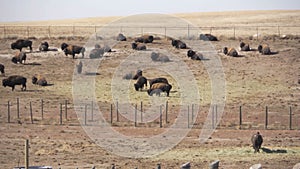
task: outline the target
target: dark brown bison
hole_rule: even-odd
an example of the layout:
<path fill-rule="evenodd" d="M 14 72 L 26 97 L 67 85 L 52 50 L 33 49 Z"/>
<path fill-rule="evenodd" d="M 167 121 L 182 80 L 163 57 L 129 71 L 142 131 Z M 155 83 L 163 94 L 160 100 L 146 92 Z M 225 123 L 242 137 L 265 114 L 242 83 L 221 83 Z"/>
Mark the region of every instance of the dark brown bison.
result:
<path fill-rule="evenodd" d="M 146 46 L 144 44 L 138 43 L 132 43 L 132 49 L 137 50 L 146 50 Z"/>
<path fill-rule="evenodd" d="M 21 52 L 22 48 L 27 47 L 25 48 L 29 47 L 31 52 L 32 50 L 32 42 L 33 41 L 20 39 L 16 41 L 11 44 L 11 49 L 19 49 Z"/>
<path fill-rule="evenodd" d="M 46 78 L 40 75 L 36 75 L 38 76 L 33 76 L 32 79 L 32 83 L 36 85 L 45 86 L 47 85 L 47 81 Z"/>
<path fill-rule="evenodd" d="M 134 75 L 132 79 L 135 80 L 137 80 L 141 75 L 142 77 L 143 71 L 141 70 L 137 70 L 136 74 Z"/>
<path fill-rule="evenodd" d="M 238 52 L 233 48 L 229 48 L 225 47 L 223 48 L 223 52 L 225 55 L 234 56 L 232 57 L 237 57 L 238 56 Z"/>
<path fill-rule="evenodd" d="M 1 74 L 5 74 L 5 69 L 4 71 L 5 67 L 4 65 L 0 63 L 0 70 Z"/>
<path fill-rule="evenodd" d="M 165 83 L 156 83 L 152 85 L 150 89 L 147 90 L 148 95 L 152 96 L 154 92 L 155 93 L 160 95 L 160 92 L 165 92 L 167 93 L 167 97 L 169 97 L 170 90 L 172 89 L 172 85 Z"/>
<path fill-rule="evenodd" d="M 12 75 L 14 76 L 10 76 L 6 79 L 4 79 L 2 80 L 2 84 L 5 88 L 7 86 L 12 87 L 12 92 L 14 89 L 16 84 L 17 85 L 22 85 L 21 90 L 23 90 L 21 91 L 26 90 L 26 83 L 27 79 L 25 77 L 17 75 Z"/>
<path fill-rule="evenodd" d="M 23 63 L 23 59 L 24 60 L 24 64 L 25 64 L 26 58 L 26 53 L 24 52 L 17 51 L 15 55 L 11 60 L 13 63 L 17 64 L 19 61 L 19 63 Z"/>
<path fill-rule="evenodd" d="M 151 35 L 144 35 L 135 39 L 135 42 L 146 43 L 152 43 L 154 39 L 155 38 Z"/>
<path fill-rule="evenodd" d="M 258 150 L 260 149 L 263 142 L 263 139 L 259 132 L 258 132 L 252 136 L 251 139 L 252 145 L 255 153 L 260 151 Z"/>
<path fill-rule="evenodd" d="M 170 61 L 169 57 L 161 53 L 152 52 L 151 54 L 151 58 L 153 61 L 168 62 Z"/>
<path fill-rule="evenodd" d="M 250 45 L 243 42 L 241 42 L 240 45 L 241 51 L 250 51 L 251 49 L 250 50 Z"/>
<path fill-rule="evenodd" d="M 268 44 L 263 44 L 258 46 L 258 50 L 261 54 L 266 55 L 270 55 L 271 53 L 271 52 L 270 48 Z"/>
<path fill-rule="evenodd" d="M 196 52 L 190 49 L 190 50 L 187 51 L 187 56 L 191 58 L 193 60 L 203 60 L 204 59 L 202 54 L 198 52 Z"/>
<path fill-rule="evenodd" d="M 117 41 L 126 41 L 127 40 L 125 36 L 121 33 L 119 33 L 117 37 Z"/>
<path fill-rule="evenodd" d="M 73 59 L 75 58 L 75 54 L 79 54 L 80 52 L 82 55 L 82 59 L 84 56 L 85 48 L 80 46 L 73 45 L 69 45 L 65 43 L 62 43 L 61 46 L 61 48 L 64 52 L 67 57 L 68 54 L 72 55 Z"/>
<path fill-rule="evenodd" d="M 99 44 L 96 44 L 94 49 L 92 49 L 89 55 L 90 58 L 92 59 L 96 58 L 100 58 L 103 57 L 104 51 Z"/>
<path fill-rule="evenodd" d="M 199 36 L 200 40 L 207 41 L 218 41 L 217 37 L 213 35 L 209 34 L 200 34 L 200 38 Z"/>
<path fill-rule="evenodd" d="M 78 75 L 79 74 L 83 73 L 82 72 L 82 69 L 83 65 L 81 61 L 80 60 L 78 65 L 76 65 Z"/>
<path fill-rule="evenodd" d="M 150 88 L 151 88 L 153 84 L 158 83 L 164 83 L 168 84 L 168 80 L 165 78 L 160 77 L 158 78 L 150 79 L 149 82 Z"/>
<path fill-rule="evenodd" d="M 187 47 L 185 43 L 180 40 L 173 40 L 173 38 L 171 43 L 173 47 L 180 49 L 186 49 Z"/>
<path fill-rule="evenodd" d="M 49 50 L 49 46 L 48 42 L 44 41 L 46 42 L 42 42 L 39 47 L 39 51 L 48 51 Z"/>
<path fill-rule="evenodd" d="M 145 85 L 147 88 L 147 78 L 143 77 L 145 76 L 140 76 L 137 80 L 137 81 L 134 85 L 136 91 L 139 91 L 140 88 L 142 90 L 144 87 Z"/>

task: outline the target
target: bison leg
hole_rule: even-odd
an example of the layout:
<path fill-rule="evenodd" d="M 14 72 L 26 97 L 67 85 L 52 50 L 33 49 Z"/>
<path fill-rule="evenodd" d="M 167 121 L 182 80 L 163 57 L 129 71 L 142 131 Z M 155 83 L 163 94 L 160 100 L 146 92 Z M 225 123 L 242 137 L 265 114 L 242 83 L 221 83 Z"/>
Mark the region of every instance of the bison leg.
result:
<path fill-rule="evenodd" d="M 23 84 L 21 90 L 24 91 L 26 90 L 26 84 Z"/>
<path fill-rule="evenodd" d="M 73 59 L 75 59 L 75 53 L 72 54 Z"/>
<path fill-rule="evenodd" d="M 13 84 L 12 89 L 13 92 L 15 87 L 15 86 Z"/>
<path fill-rule="evenodd" d="M 32 46 L 28 46 L 30 47 L 30 51 L 32 52 Z"/>

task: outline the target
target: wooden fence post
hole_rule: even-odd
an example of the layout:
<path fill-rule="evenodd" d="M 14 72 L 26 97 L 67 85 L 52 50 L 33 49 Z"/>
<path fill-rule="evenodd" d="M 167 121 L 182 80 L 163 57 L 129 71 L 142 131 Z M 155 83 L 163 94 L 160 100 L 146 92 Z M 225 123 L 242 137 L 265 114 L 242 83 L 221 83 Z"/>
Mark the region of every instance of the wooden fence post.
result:
<path fill-rule="evenodd" d="M 119 113 L 118 108 L 119 110 L 118 105 L 118 100 L 117 102 L 116 108 L 117 116 L 117 122 L 119 122 Z"/>
<path fill-rule="evenodd" d="M 73 25 L 73 38 L 75 35 L 75 25 Z"/>
<path fill-rule="evenodd" d="M 167 37 L 167 28 L 165 26 L 164 28 L 165 40 Z"/>
<path fill-rule="evenodd" d="M 235 25 L 233 28 L 233 35 L 235 41 L 236 37 L 235 27 Z"/>
<path fill-rule="evenodd" d="M 51 37 L 50 24 L 48 27 L 48 37 L 51 38 Z"/>
<path fill-rule="evenodd" d="M 289 110 L 289 119 L 290 117 L 289 122 L 289 129 L 292 130 L 292 108 L 290 105 Z"/>
<path fill-rule="evenodd" d="M 67 121 L 67 108 L 68 100 L 65 100 L 65 118 Z"/>
<path fill-rule="evenodd" d="M 194 104 L 192 104 L 192 122 L 194 126 Z"/>
<path fill-rule="evenodd" d="M 267 131 L 268 121 L 268 106 L 266 106 L 265 115 L 265 128 Z"/>
<path fill-rule="evenodd" d="M 278 35 L 280 38 L 280 28 L 279 24 L 277 28 L 278 30 Z"/>
<path fill-rule="evenodd" d="M 8 101 L 8 123 L 10 123 L 10 101 Z"/>
<path fill-rule="evenodd" d="M 160 105 L 160 123 L 159 121 L 160 125 L 160 128 L 162 128 L 162 105 Z"/>
<path fill-rule="evenodd" d="M 137 103 L 135 106 L 135 111 L 134 118 L 135 116 L 134 121 L 134 126 L 137 127 Z"/>
<path fill-rule="evenodd" d="M 91 120 L 94 121 L 94 104 L 92 100 L 91 105 Z"/>
<path fill-rule="evenodd" d="M 143 102 L 141 100 L 141 111 L 140 109 L 141 113 L 141 122 L 143 122 Z"/>
<path fill-rule="evenodd" d="M 111 120 L 110 122 L 112 125 L 113 121 L 113 115 L 112 110 L 113 108 L 111 103 L 110 110 L 110 116 Z"/>
<path fill-rule="evenodd" d="M 41 111 L 42 118 L 43 120 L 44 116 L 43 113 L 44 115 L 43 110 L 43 99 L 41 99 Z"/>
<path fill-rule="evenodd" d="M 87 105 L 85 104 L 84 118 L 84 124 L 86 127 L 87 123 Z"/>
<path fill-rule="evenodd" d="M 32 105 L 30 100 L 30 114 L 31 122 L 33 125 L 33 118 Z"/>
<path fill-rule="evenodd" d="M 215 123 L 217 126 L 218 118 L 218 114 L 217 107 L 217 103 L 215 106 L 215 117 L 216 115 L 215 119 Z"/>
<path fill-rule="evenodd" d="M 60 125 L 62 125 L 62 103 L 60 103 Z"/>
<path fill-rule="evenodd" d="M 190 121 L 189 112 L 189 106 L 188 104 L 188 108 L 187 121 L 187 126 L 189 129 L 189 122 L 190 124 L 189 119 Z"/>
<path fill-rule="evenodd" d="M 187 28 L 187 39 L 191 38 L 190 37 L 190 28 L 188 27 L 190 27 L 188 23 Z"/>
<path fill-rule="evenodd" d="M 212 128 L 214 128 L 214 106 L 211 108 L 213 108 L 212 113 Z"/>
<path fill-rule="evenodd" d="M 168 101 L 166 101 L 166 109 L 165 112 L 166 114 L 165 117 L 166 115 L 165 119 L 166 117 L 165 121 L 167 125 L 168 121 Z"/>
<path fill-rule="evenodd" d="M 5 25 L 3 30 L 4 36 L 5 39 L 6 37 L 6 27 Z"/>
<path fill-rule="evenodd" d="M 259 38 L 258 27 L 256 27 L 256 30 L 257 40 L 258 42 Z"/>
<path fill-rule="evenodd" d="M 17 98 L 17 118 L 20 119 L 20 115 L 19 106 L 19 98 Z"/>
<path fill-rule="evenodd" d="M 27 38 L 29 38 L 29 26 L 27 26 Z"/>
<path fill-rule="evenodd" d="M 25 169 L 29 169 L 29 141 L 27 138 L 25 141 Z"/>
<path fill-rule="evenodd" d="M 242 129 L 242 106 L 240 106 L 239 109 L 239 129 Z"/>

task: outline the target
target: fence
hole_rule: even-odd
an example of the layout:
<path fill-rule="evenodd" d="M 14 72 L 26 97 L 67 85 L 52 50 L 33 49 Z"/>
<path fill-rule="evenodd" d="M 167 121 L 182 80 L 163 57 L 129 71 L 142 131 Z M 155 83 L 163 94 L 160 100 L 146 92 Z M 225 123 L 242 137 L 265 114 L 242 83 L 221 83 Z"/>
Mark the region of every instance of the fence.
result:
<path fill-rule="evenodd" d="M 21 104 L 19 97 L 14 101 L 7 101 L 7 103 L 2 104 L 2 110 L 0 118 L 1 122 L 14 123 L 44 124 L 55 125 L 81 125 L 93 125 L 102 120 L 95 110 L 96 104 L 100 107 L 103 116 L 107 122 L 116 127 L 132 126 L 139 127 L 154 127 L 167 128 L 173 124 L 177 119 L 179 107 L 175 105 L 171 105 L 167 102 L 158 108 L 157 107 L 158 118 L 151 122 L 144 121 L 143 117 L 147 108 L 142 101 L 140 103 L 133 105 L 133 112 L 128 112 L 134 120 L 130 120 L 121 114 L 120 115 L 119 103 L 113 104 L 88 101 L 74 107 L 68 100 L 62 100 L 54 103 L 43 99 L 34 100 Z M 227 129 L 282 129 L 287 130 L 300 129 L 300 109 L 296 106 L 264 106 L 260 105 L 226 106 L 222 115 L 218 109 L 219 105 L 213 105 L 201 106 L 193 104 L 183 106 L 185 111 L 183 115 L 185 119 L 180 126 L 191 128 L 197 128 L 201 129 L 205 124 L 205 120 L 208 116 L 210 120 L 209 124 L 212 128 Z M 196 105 L 200 108 L 198 112 L 196 112 Z M 212 110 L 209 117 L 208 109 Z M 77 113 L 79 112 L 83 114 L 76 114 L 75 109 Z"/>
<path fill-rule="evenodd" d="M 275 35 L 279 36 L 286 35 L 292 35 L 296 36 L 300 35 L 300 26 L 255 26 L 257 27 L 249 26 L 244 26 L 222 27 L 218 26 L 202 27 L 198 27 L 196 28 L 188 25 L 185 27 L 137 27 L 121 26 L 117 27 L 115 26 L 109 27 L 109 29 L 118 32 L 126 33 L 127 32 L 132 32 L 132 30 L 138 30 L 142 35 L 146 32 L 160 32 L 164 37 L 169 36 L 172 32 L 180 30 L 186 32 L 186 37 L 191 38 L 196 38 L 191 36 L 192 32 L 200 30 L 197 34 L 204 33 L 209 33 L 213 34 L 217 36 L 222 36 L 234 38 L 241 37 L 253 37 L 258 39 L 268 35 Z M 59 25 L 51 26 L 16 26 L 4 25 L 0 27 L 0 38 L 29 38 L 33 37 L 38 38 L 49 38 L 70 37 L 74 36 L 85 37 L 89 37 L 96 34 L 103 26 L 57 26 Z"/>

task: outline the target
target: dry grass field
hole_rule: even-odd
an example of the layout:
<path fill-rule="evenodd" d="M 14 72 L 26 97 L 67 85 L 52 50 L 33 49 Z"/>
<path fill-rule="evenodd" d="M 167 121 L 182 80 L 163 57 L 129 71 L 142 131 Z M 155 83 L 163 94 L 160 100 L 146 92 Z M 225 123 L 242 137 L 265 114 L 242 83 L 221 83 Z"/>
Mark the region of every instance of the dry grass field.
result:
<path fill-rule="evenodd" d="M 113 163 L 119 168 L 155 168 L 159 162 L 163 168 L 179 168 L 184 162 L 191 162 L 192 168 L 208 168 L 209 163 L 220 159 L 220 168 L 227 169 L 231 168 L 248 169 L 252 164 L 261 163 L 263 168 L 276 169 L 292 168 L 296 164 L 300 162 L 300 104 L 300 60 L 299 56 L 300 48 L 299 29 L 300 11 L 252 11 L 244 12 L 233 12 L 199 13 L 175 15 L 199 26 L 203 27 L 226 26 L 230 27 L 239 26 L 249 26 L 249 30 L 240 30 L 236 35 L 236 39 L 231 38 L 233 32 L 223 32 L 219 30 L 210 32 L 220 37 L 220 41 L 209 43 L 195 39 L 191 41 L 201 46 L 212 45 L 221 61 L 226 81 L 226 99 L 223 115 L 217 128 L 208 140 L 203 143 L 199 143 L 199 135 L 207 117 L 212 99 L 212 82 L 208 67 L 213 57 L 209 55 L 205 55 L 209 60 L 199 61 L 191 60 L 186 55 L 187 49 L 176 49 L 170 45 L 171 41 L 163 36 L 157 34 L 153 44 L 148 44 L 145 53 L 157 50 L 163 50 L 169 52 L 172 63 L 154 63 L 165 66 L 177 63 L 176 57 L 186 65 L 193 75 L 201 97 L 199 101 L 200 109 L 195 120 L 195 124 L 184 139 L 176 146 L 154 157 L 142 158 L 125 157 L 119 156 L 97 145 L 97 141 L 91 139 L 80 124 L 83 120 L 81 114 L 76 114 L 75 109 L 84 110 L 84 106 L 88 104 L 88 124 L 95 124 L 102 121 L 97 113 L 91 121 L 91 100 L 100 107 L 105 120 L 110 121 L 110 107 L 114 100 L 113 95 L 114 90 L 113 81 L 117 73 L 124 74 L 130 73 L 132 68 L 143 68 L 135 60 L 119 72 L 119 68 L 129 56 L 135 56 L 147 61 L 141 53 L 131 49 L 132 36 L 125 42 L 119 42 L 111 46 L 114 52 L 105 55 L 95 73 L 91 68 L 100 60 L 87 59 L 91 48 L 87 48 L 86 56 L 82 60 L 79 54 L 74 61 L 71 56 L 65 56 L 61 50 L 45 52 L 38 52 L 38 45 L 43 41 L 48 41 L 50 48 L 59 48 L 62 42 L 79 45 L 86 45 L 89 39 L 84 35 L 76 34 L 76 37 L 67 37 L 68 30 L 53 32 L 57 37 L 35 36 L 34 32 L 29 35 L 37 38 L 33 39 L 33 53 L 26 49 L 27 55 L 26 64 L 12 64 L 11 59 L 16 51 L 10 49 L 10 44 L 16 39 L 4 38 L 0 39 L 0 63 L 5 65 L 5 76 L 0 77 L 1 81 L 8 76 L 16 74 L 21 75 L 27 78 L 27 91 L 21 91 L 18 85 L 14 92 L 9 88 L 0 87 L 0 168 L 12 168 L 19 165 L 23 167 L 24 155 L 24 139 L 30 139 L 30 165 L 50 165 L 56 168 L 110 168 Z M 120 83 L 129 84 L 127 91 L 121 90 L 116 92 L 123 94 L 128 92 L 130 104 L 134 105 L 143 101 L 144 110 L 148 109 L 155 100 L 164 103 L 168 100 L 169 106 L 169 123 L 163 123 L 163 127 L 159 128 L 159 118 L 147 123 L 138 121 L 137 127 L 124 117 L 120 115 L 120 122 L 116 122 L 115 105 L 113 105 L 114 119 L 111 127 L 124 135 L 145 138 L 163 133 L 179 118 L 179 110 L 182 106 L 186 110 L 188 105 L 181 103 L 183 95 L 195 93 L 192 91 L 185 92 L 176 77 L 186 78 L 181 69 L 171 66 L 166 72 L 153 68 L 145 68 L 143 74 L 150 79 L 161 76 L 166 77 L 173 86 L 169 97 L 148 96 L 145 90 L 136 93 L 133 87 L 134 81 L 121 79 Z M 20 23 L 1 23 L 8 26 L 67 25 L 102 25 L 121 17 L 111 17 L 107 18 L 92 18 L 73 20 L 28 22 Z M 261 43 L 268 43 L 275 54 L 271 55 L 262 55 L 257 51 L 243 52 L 239 50 L 239 40 L 247 41 L 254 50 Z M 95 93 L 95 99 L 91 97 L 85 97 L 81 104 L 74 104 L 74 75 L 77 80 L 83 80 L 81 91 L 83 96 L 89 92 Z M 259 131 L 264 136 L 263 151 L 255 154 L 250 144 L 251 135 Z M 41 74 L 47 77 L 49 85 L 44 87 L 33 85 L 30 78 L 35 74 Z M 242 57 L 235 58 L 224 55 L 221 51 L 224 46 L 235 47 Z M 256 26 L 275 26 L 274 31 L 264 30 L 258 40 L 249 36 L 256 34 Z M 65 100 L 67 100 L 68 119 L 63 118 L 63 125 L 59 124 L 60 104 L 63 104 L 63 113 Z M 83 73 L 78 76 L 75 71 L 75 66 L 80 61 L 84 64 Z M 242 130 L 239 130 L 239 109 L 241 105 L 243 109 L 243 121 Z M 266 105 L 269 109 L 268 131 L 264 129 Z M 292 126 L 293 130 L 289 130 L 289 111 L 292 107 Z M 18 97 L 20 102 L 20 119 L 16 114 L 17 110 L 16 101 Z M 33 124 L 31 124 L 29 102 L 32 102 L 33 118 Z M 91 82 L 95 84 L 95 90 L 91 91 L 85 88 Z M 41 117 L 41 98 L 44 102 L 44 118 Z M 8 124 L 8 102 L 10 101 L 11 120 Z M 277 26 L 282 27 L 279 37 Z M 291 35 L 286 38 L 282 35 Z M 210 33 L 208 29 L 203 32 Z M 149 63 L 154 64 L 150 59 Z"/>

